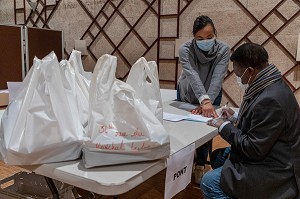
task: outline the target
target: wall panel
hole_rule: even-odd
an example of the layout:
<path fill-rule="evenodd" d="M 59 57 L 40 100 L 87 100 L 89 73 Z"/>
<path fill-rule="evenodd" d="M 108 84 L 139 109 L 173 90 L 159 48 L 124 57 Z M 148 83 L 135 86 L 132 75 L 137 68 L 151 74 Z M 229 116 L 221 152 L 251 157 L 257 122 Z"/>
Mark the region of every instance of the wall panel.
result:
<path fill-rule="evenodd" d="M 139 0 L 78 0 L 74 1 L 68 0 L 58 0 L 54 1 L 38 0 L 38 8 L 34 11 L 30 10 L 25 0 L 14 0 L 15 23 L 19 24 L 24 23 L 29 26 L 34 26 L 46 28 L 63 30 L 66 44 L 65 53 L 66 58 L 74 46 L 74 41 L 78 39 L 87 39 L 89 56 L 83 58 L 86 69 L 92 70 L 96 61 L 102 54 L 107 53 L 117 55 L 119 60 L 117 76 L 121 79 L 125 79 L 131 66 L 139 56 L 144 56 L 149 60 L 157 61 L 159 68 L 162 87 L 175 88 L 178 75 L 178 60 L 174 55 L 175 38 L 190 38 L 194 19 L 201 14 L 209 15 L 214 21 L 218 31 L 218 38 L 229 44 L 233 50 L 243 43 L 251 41 L 261 44 L 266 47 L 270 55 L 270 61 L 279 67 L 284 77 L 300 102 L 299 95 L 300 82 L 295 80 L 295 72 L 297 65 L 295 59 L 297 40 L 297 36 L 300 31 L 300 0 L 268 0 L 264 1 L 256 0 L 247 1 L 243 0 Z M 223 102 L 228 101 L 233 105 L 239 105 L 243 93 L 237 88 L 231 65 L 224 83 L 224 93 Z"/>

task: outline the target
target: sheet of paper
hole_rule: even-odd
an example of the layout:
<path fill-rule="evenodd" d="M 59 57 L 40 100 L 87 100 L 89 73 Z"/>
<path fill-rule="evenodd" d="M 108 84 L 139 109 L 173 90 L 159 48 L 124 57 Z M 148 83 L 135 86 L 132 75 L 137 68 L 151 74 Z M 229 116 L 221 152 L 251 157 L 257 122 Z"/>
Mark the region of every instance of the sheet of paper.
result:
<path fill-rule="evenodd" d="M 166 175 L 165 188 L 165 192 L 164 199 L 170 199 L 177 194 L 177 193 L 186 188 L 186 186 L 190 183 L 191 179 L 192 169 L 194 157 L 195 147 L 195 143 L 192 143 L 192 144 L 173 154 L 167 159 L 167 168 Z"/>
<path fill-rule="evenodd" d="M 192 114 L 184 115 L 173 114 L 171 113 L 163 112 L 163 119 L 169 121 L 176 122 L 184 120 L 186 120 L 200 122 L 205 122 L 205 123 L 209 120 L 214 119 L 210 117 L 205 117 L 201 115 L 196 115 Z"/>
<path fill-rule="evenodd" d="M 214 118 L 210 117 L 205 117 L 201 115 L 189 114 L 186 116 L 186 120 L 201 122 L 205 122 L 205 123 L 210 120 Z"/>
<path fill-rule="evenodd" d="M 163 119 L 169 121 L 177 122 L 185 119 L 186 117 L 186 116 L 175 114 L 164 112 L 163 113 Z"/>

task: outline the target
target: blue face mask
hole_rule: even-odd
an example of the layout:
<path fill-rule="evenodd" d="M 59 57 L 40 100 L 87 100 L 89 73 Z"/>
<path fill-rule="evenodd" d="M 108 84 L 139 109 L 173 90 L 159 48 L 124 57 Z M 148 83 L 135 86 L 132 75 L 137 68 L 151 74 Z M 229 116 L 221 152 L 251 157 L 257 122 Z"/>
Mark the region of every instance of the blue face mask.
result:
<path fill-rule="evenodd" d="M 213 39 L 201 40 L 196 40 L 196 45 L 197 43 L 198 48 L 204 51 L 210 51 L 213 46 L 215 43 L 215 38 L 211 38 Z"/>

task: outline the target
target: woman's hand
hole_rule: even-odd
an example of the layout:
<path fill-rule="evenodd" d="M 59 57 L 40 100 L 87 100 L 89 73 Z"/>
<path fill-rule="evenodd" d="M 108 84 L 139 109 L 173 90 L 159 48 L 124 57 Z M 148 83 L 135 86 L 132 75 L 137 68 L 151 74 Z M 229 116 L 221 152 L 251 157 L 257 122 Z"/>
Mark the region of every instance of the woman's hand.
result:
<path fill-rule="evenodd" d="M 210 117 L 217 118 L 218 116 L 215 110 L 215 109 L 210 101 L 211 100 L 207 100 L 203 101 L 201 106 L 202 110 L 202 113 L 201 114 L 206 117 Z"/>
<path fill-rule="evenodd" d="M 191 111 L 192 114 L 199 115 L 202 113 L 202 109 L 201 105 Z"/>

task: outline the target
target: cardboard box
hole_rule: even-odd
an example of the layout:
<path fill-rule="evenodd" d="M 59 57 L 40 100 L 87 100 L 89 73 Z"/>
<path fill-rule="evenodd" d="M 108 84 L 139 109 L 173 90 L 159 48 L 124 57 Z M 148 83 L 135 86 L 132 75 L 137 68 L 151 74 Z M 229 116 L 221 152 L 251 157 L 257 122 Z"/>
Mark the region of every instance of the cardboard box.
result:
<path fill-rule="evenodd" d="M 7 106 L 9 102 L 9 94 L 7 93 L 0 93 L 0 107 Z"/>

